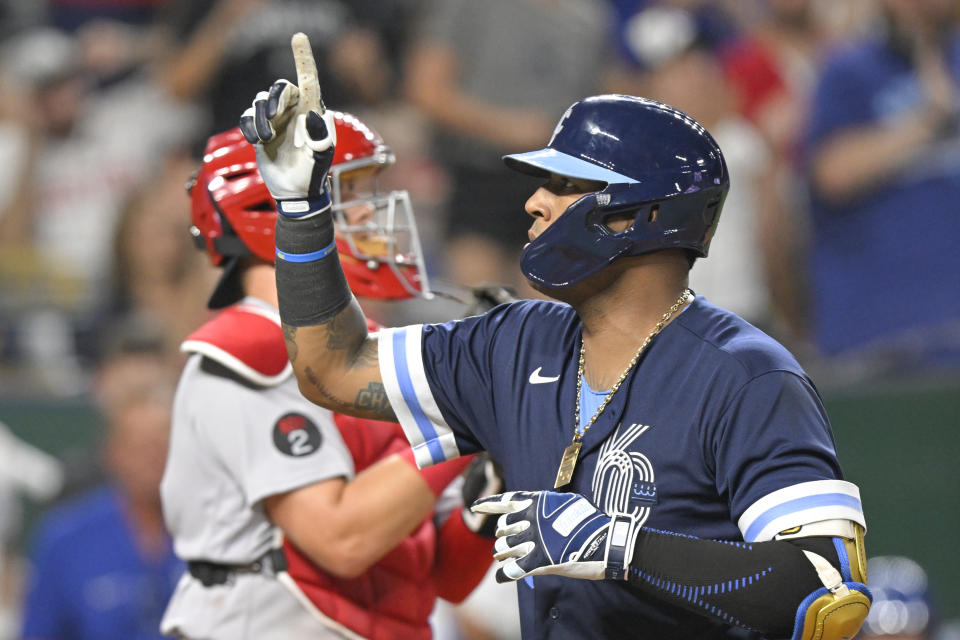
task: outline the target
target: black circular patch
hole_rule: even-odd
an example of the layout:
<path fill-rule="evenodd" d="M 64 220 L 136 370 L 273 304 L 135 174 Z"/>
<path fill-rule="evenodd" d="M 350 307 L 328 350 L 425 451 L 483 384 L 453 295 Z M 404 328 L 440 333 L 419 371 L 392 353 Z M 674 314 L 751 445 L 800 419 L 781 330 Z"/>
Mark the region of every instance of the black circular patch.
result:
<path fill-rule="evenodd" d="M 301 457 L 315 452 L 320 446 L 322 442 L 322 436 L 316 425 L 305 415 L 298 413 L 288 413 L 278 419 L 274 426 L 273 433 L 273 442 L 277 449 L 288 456 Z"/>

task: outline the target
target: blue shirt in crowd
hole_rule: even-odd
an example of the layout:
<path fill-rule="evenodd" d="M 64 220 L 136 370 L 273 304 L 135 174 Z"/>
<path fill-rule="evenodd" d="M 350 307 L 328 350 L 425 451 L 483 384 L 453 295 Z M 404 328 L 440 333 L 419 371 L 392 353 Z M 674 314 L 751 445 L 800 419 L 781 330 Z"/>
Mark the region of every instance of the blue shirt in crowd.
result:
<path fill-rule="evenodd" d="M 905 158 L 903 170 L 856 197 L 841 203 L 827 201 L 814 191 L 812 195 L 812 240 L 810 268 L 816 343 L 825 355 L 878 352 L 899 354 L 902 365 L 960 363 L 960 253 L 956 246 L 960 233 L 960 139 L 956 131 L 944 131 L 940 139 L 921 152 Z M 926 95 L 908 58 L 880 39 L 872 39 L 839 49 L 827 60 L 816 90 L 807 141 L 810 157 L 834 136 L 860 127 L 886 124 L 913 113 L 925 105 Z M 960 87 L 960 38 L 954 37 L 945 49 L 947 68 Z"/>
<path fill-rule="evenodd" d="M 31 640 L 156 640 L 164 637 L 159 632 L 160 619 L 183 568 L 169 544 L 160 558 L 145 558 L 137 546 L 120 494 L 115 488 L 103 487 L 51 511 L 38 528 L 30 554 L 31 567 L 25 602 L 22 637 Z"/>

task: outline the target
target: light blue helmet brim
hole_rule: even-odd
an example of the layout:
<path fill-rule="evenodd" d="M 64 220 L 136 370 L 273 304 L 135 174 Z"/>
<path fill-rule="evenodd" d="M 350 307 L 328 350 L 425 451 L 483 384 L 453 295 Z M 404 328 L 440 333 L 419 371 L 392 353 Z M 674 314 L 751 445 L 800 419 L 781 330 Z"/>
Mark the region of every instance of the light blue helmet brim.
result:
<path fill-rule="evenodd" d="M 509 168 L 529 175 L 542 176 L 552 173 L 568 177 L 605 182 L 609 184 L 622 183 L 636 183 L 636 180 L 598 165 L 576 157 L 563 153 L 551 148 L 547 148 L 540 150 L 526 153 L 506 155 L 502 158 Z"/>

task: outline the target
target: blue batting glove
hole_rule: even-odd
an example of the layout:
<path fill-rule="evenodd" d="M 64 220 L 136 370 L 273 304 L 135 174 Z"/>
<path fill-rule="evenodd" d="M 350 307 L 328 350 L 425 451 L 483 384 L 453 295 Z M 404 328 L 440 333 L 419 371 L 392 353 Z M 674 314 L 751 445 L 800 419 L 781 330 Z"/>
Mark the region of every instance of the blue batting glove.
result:
<path fill-rule="evenodd" d="M 625 579 L 640 522 L 630 514 L 606 515 L 580 494 L 571 493 L 515 491 L 483 498 L 475 502 L 470 509 L 476 513 L 499 514 L 494 556 L 500 563 L 496 576 L 498 583 L 536 575 L 551 574 L 583 579 Z"/>

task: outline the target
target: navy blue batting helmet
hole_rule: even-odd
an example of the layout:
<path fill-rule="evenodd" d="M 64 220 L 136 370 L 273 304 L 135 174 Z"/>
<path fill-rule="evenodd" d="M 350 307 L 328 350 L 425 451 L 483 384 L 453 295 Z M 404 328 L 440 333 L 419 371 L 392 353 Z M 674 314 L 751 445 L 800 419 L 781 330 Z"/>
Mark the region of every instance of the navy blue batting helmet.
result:
<path fill-rule="evenodd" d="M 574 103 L 561 118 L 546 149 L 503 157 L 508 167 L 524 173 L 545 177 L 552 174 L 607 183 L 603 189 L 578 199 L 564 214 L 525 248 L 520 265 L 527 279 L 554 288 L 562 288 L 584 280 L 621 257 L 636 256 L 670 248 L 685 248 L 701 258 L 706 256 L 730 182 L 721 149 L 705 128 L 685 113 L 654 100 L 624 95 L 599 95 Z M 633 215 L 631 227 L 617 233 L 606 225 L 606 220 Z"/>

